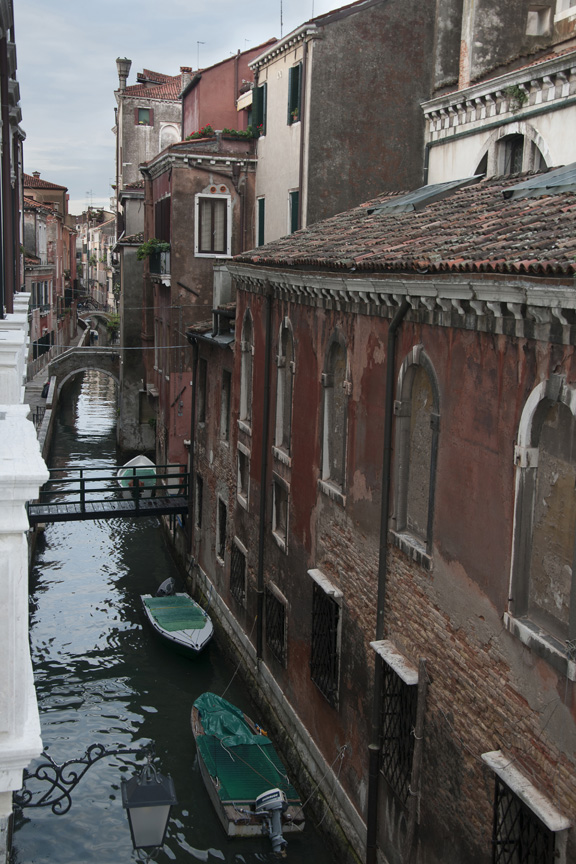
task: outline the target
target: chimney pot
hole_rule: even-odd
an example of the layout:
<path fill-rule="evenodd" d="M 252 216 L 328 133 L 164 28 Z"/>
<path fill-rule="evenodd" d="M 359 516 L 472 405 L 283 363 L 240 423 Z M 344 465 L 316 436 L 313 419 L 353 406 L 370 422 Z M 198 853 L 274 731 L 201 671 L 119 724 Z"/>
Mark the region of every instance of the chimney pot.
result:
<path fill-rule="evenodd" d="M 132 63 L 131 59 L 125 58 L 117 58 L 116 61 L 117 69 L 119 80 L 119 90 L 122 91 L 126 89 L 126 83 L 130 70 Z"/>

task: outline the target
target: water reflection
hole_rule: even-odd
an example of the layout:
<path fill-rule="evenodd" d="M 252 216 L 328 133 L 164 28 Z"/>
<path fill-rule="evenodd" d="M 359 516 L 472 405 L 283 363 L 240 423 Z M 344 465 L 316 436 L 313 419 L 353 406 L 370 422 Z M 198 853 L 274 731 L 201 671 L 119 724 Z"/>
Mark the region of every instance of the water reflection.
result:
<path fill-rule="evenodd" d="M 253 714 L 255 710 L 236 671 L 223 657 L 214 641 L 201 656 L 189 661 L 153 639 L 139 610 L 139 594 L 154 591 L 167 576 L 179 577 L 156 521 L 149 519 L 49 524 L 39 543 L 31 577 L 31 647 L 41 716 L 43 740 L 53 758 L 59 763 L 82 756 L 91 743 L 131 747 L 154 740 L 161 771 L 173 775 L 178 799 L 166 844 L 156 859 L 161 862 L 277 862 L 266 840 L 230 840 L 226 837 L 207 796 L 199 773 L 189 721 L 192 702 L 205 689 L 220 693 Z M 72 810 L 65 816 L 55 816 L 46 809 L 25 811 L 17 820 L 14 842 L 14 864 L 119 864 L 136 860 L 120 798 L 120 781 L 133 770 L 117 757 L 93 765 L 73 794 Z M 97 373 L 87 373 L 80 387 L 71 387 L 60 411 L 50 463 L 59 466 L 116 467 L 115 443 L 116 395 L 111 380 Z M 304 834 L 289 837 L 288 860 L 305 864 L 325 864 L 332 859 L 309 819 Z"/>

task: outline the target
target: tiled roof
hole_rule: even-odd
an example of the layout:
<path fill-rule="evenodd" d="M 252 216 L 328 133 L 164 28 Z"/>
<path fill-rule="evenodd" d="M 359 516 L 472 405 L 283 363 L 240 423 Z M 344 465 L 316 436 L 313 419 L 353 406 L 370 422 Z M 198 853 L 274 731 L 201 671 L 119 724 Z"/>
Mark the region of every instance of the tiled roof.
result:
<path fill-rule="evenodd" d="M 25 188 L 32 188 L 55 189 L 67 191 L 67 187 L 58 185 L 41 179 L 38 177 L 24 173 L 23 178 Z"/>
<path fill-rule="evenodd" d="M 38 210 L 43 209 L 47 211 L 55 212 L 53 207 L 49 204 L 37 201 L 34 199 L 23 195 L 23 203 L 24 209 L 33 209 Z"/>
<path fill-rule="evenodd" d="M 576 191 L 543 190 L 541 197 L 521 198 L 504 198 L 503 190 L 526 179 L 526 174 L 511 177 L 490 179 L 459 190 L 416 211 L 395 213 L 369 212 L 370 208 L 399 196 L 383 195 L 372 201 L 236 257 L 236 261 L 266 266 L 312 269 L 378 272 L 481 273 L 501 273 L 573 276 L 576 272 Z"/>
<path fill-rule="evenodd" d="M 149 74 L 164 80 L 156 86 L 147 86 L 143 83 L 127 86 L 123 94 L 136 97 L 144 97 L 148 99 L 178 100 L 182 87 L 182 74 L 174 76 L 156 75 L 156 73 Z"/>

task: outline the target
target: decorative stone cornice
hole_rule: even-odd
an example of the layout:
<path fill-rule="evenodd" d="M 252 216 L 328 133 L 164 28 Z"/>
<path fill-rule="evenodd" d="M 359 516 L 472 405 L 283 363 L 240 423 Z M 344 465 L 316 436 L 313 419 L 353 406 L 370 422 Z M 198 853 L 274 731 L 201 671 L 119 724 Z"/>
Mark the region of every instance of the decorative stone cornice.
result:
<path fill-rule="evenodd" d="M 433 99 L 422 103 L 426 127 L 426 142 L 432 143 L 483 127 L 487 124 L 522 119 L 543 108 L 562 107 L 567 100 L 576 102 L 576 51 L 544 61 Z"/>
<path fill-rule="evenodd" d="M 249 68 L 256 72 L 278 57 L 292 50 L 299 44 L 310 38 L 319 38 L 318 28 L 313 24 L 305 24 L 277 42 L 270 48 L 261 55 L 248 64 Z"/>
<path fill-rule="evenodd" d="M 564 344 L 576 345 L 576 292 L 572 281 L 551 280 L 544 284 L 535 277 L 480 277 L 476 280 L 456 276 L 429 279 L 376 276 L 365 278 L 360 276 L 327 274 L 299 271 L 275 270 L 231 262 L 227 266 L 238 287 L 250 293 L 264 294 L 271 289 L 277 298 L 289 302 L 358 314 L 392 318 L 403 299 L 407 299 L 411 308 L 407 316 L 412 321 L 430 325 L 474 330 Z"/>

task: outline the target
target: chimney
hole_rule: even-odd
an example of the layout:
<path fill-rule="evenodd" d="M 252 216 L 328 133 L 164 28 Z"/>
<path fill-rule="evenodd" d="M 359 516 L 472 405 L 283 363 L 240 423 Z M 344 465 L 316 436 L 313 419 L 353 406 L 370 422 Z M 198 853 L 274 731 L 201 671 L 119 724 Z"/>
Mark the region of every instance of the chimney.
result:
<path fill-rule="evenodd" d="M 192 79 L 192 71 L 191 67 L 180 66 L 181 78 L 181 92 L 183 92 L 190 83 Z"/>
<path fill-rule="evenodd" d="M 41 178 L 40 177 L 40 172 L 38 171 L 34 171 L 32 176 L 37 179 Z"/>
<path fill-rule="evenodd" d="M 126 58 L 122 59 L 117 57 L 116 62 L 119 80 L 119 91 L 124 91 L 126 88 L 126 83 L 130 70 L 132 64 L 131 60 Z"/>

